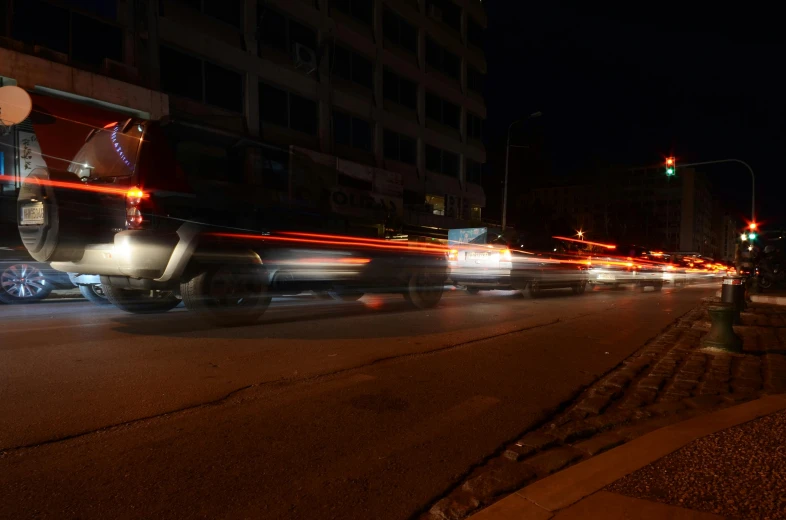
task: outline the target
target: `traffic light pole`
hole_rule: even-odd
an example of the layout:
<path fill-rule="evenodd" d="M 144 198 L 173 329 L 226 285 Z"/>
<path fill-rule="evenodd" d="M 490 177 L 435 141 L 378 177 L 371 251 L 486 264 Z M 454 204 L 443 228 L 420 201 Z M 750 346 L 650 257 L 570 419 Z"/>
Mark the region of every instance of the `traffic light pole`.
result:
<path fill-rule="evenodd" d="M 724 159 L 722 160 L 707 161 L 681 164 L 681 167 L 686 167 L 706 165 L 732 162 L 744 165 L 748 170 L 751 176 L 752 186 L 751 218 L 751 222 L 755 222 L 755 178 L 754 173 L 750 165 L 741 160 L 735 159 Z"/>

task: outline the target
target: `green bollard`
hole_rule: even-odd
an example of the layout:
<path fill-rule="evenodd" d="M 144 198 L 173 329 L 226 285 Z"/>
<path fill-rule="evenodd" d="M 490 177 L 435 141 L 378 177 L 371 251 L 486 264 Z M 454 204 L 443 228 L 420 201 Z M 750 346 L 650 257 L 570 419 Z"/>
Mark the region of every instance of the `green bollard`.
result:
<path fill-rule="evenodd" d="M 735 311 L 733 304 L 727 303 L 721 303 L 710 306 L 708 310 L 712 323 L 711 329 L 708 333 L 701 341 L 701 347 L 715 349 L 733 353 L 742 353 L 742 339 L 734 333 L 733 326 L 732 327 Z"/>

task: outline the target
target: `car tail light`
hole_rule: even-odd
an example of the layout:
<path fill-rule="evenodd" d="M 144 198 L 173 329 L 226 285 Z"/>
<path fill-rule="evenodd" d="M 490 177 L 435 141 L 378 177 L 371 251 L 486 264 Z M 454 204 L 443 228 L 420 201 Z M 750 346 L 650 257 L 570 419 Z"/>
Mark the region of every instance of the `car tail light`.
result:
<path fill-rule="evenodd" d="M 509 249 L 505 249 L 501 251 L 501 260 L 504 261 L 508 261 L 506 262 L 512 261 L 512 255 L 510 250 Z"/>
<path fill-rule="evenodd" d="M 141 212 L 142 203 L 145 199 L 149 198 L 149 194 L 138 188 L 130 188 L 126 194 L 126 225 L 128 229 L 142 229 L 145 224 L 144 218 Z"/>
<path fill-rule="evenodd" d="M 455 262 L 459 261 L 458 260 L 458 250 L 456 249 L 450 249 L 448 253 L 448 261 Z"/>

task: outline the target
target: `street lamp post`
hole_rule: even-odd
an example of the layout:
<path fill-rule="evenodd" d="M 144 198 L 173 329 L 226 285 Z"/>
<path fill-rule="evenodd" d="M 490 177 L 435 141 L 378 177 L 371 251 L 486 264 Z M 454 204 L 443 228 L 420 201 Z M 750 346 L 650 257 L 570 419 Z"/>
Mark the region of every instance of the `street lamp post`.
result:
<path fill-rule="evenodd" d="M 510 131 L 514 125 L 521 122 L 539 117 L 543 114 L 539 111 L 530 114 L 528 117 L 513 121 L 509 126 L 507 131 L 506 150 L 505 172 L 503 194 L 502 223 L 503 232 L 506 228 L 507 199 L 508 187 L 508 174 L 510 142 Z"/>

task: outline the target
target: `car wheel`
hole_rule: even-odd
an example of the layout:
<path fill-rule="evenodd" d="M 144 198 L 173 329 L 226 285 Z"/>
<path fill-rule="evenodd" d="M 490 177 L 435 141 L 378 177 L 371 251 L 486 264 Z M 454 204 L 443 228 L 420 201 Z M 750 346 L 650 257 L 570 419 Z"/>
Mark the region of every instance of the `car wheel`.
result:
<path fill-rule="evenodd" d="M 104 292 L 103 287 L 99 284 L 90 284 L 88 285 L 79 285 L 79 290 L 83 297 L 89 301 L 97 305 L 108 305 L 111 303 Z"/>
<path fill-rule="evenodd" d="M 411 275 L 408 282 L 406 291 L 403 294 L 406 301 L 416 308 L 425 309 L 435 307 L 439 302 L 443 294 L 445 279 L 426 270 L 419 270 Z"/>
<path fill-rule="evenodd" d="M 539 282 L 535 281 L 531 281 L 529 285 L 529 295 L 533 298 L 537 298 L 542 295 L 542 290 Z"/>
<path fill-rule="evenodd" d="M 663 287 L 663 283 L 662 282 L 658 282 L 653 285 L 653 289 L 657 292 L 657 291 L 661 291 Z"/>
<path fill-rule="evenodd" d="M 264 313 L 272 299 L 269 295 L 266 271 L 259 265 L 225 265 L 205 269 L 189 280 L 181 284 L 181 293 L 186 307 L 203 315 L 214 323 L 225 326 L 236 326 L 254 324 Z"/>
<path fill-rule="evenodd" d="M 0 272 L 0 301 L 7 304 L 28 303 L 41 300 L 49 295 L 54 288 L 46 279 L 41 270 L 30 264 L 22 263 L 9 265 Z"/>
<path fill-rule="evenodd" d="M 587 281 L 582 281 L 584 282 L 580 282 L 572 287 L 572 289 L 573 293 L 579 295 L 585 293 L 586 289 L 586 287 Z"/>
<path fill-rule="evenodd" d="M 481 290 L 477 287 L 473 286 L 468 286 L 467 289 L 466 289 L 469 294 L 474 295 L 478 295 L 480 291 Z"/>
<path fill-rule="evenodd" d="M 178 305 L 180 301 L 173 291 L 155 290 L 141 290 L 116 287 L 102 283 L 102 288 L 109 302 L 124 311 L 136 314 L 142 314 L 161 313 L 170 310 Z"/>

